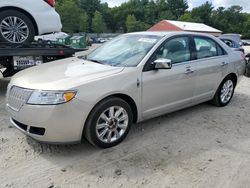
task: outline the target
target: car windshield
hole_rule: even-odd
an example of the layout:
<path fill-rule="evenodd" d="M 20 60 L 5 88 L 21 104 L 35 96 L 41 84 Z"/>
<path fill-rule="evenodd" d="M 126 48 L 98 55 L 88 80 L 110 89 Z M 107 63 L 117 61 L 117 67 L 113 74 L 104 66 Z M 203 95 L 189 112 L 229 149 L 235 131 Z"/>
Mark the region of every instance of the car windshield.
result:
<path fill-rule="evenodd" d="M 87 56 L 87 60 L 103 64 L 106 64 L 112 66 L 133 67 L 137 66 L 140 62 L 156 43 L 160 40 L 161 36 L 150 35 L 130 34 L 128 35 L 122 35 L 115 38 L 109 42 L 105 43 L 105 44 L 94 51 Z"/>

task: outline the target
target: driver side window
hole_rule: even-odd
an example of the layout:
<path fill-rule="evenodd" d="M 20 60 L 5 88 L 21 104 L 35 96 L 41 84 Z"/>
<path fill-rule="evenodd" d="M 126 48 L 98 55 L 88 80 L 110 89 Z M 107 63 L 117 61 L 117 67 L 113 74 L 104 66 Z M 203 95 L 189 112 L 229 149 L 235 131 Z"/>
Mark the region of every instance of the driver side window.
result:
<path fill-rule="evenodd" d="M 171 60 L 173 64 L 179 63 L 183 62 L 188 61 L 191 59 L 191 54 L 189 46 L 189 38 L 187 37 L 177 37 L 166 42 L 161 48 L 157 50 L 155 57 L 155 59 L 161 59 L 159 58 L 169 59 Z"/>

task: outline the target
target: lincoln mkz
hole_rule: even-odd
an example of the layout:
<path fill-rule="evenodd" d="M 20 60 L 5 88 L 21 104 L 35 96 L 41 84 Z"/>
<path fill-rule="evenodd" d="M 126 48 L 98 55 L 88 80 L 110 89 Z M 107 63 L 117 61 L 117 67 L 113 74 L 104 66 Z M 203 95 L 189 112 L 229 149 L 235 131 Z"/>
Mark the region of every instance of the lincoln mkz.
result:
<path fill-rule="evenodd" d="M 106 148 L 119 144 L 127 135 L 132 124 L 211 100 L 214 105 L 221 107 L 228 105 L 233 96 L 235 88 L 241 79 L 246 69 L 246 63 L 241 52 L 232 51 L 228 46 L 218 39 L 209 35 L 196 33 L 178 32 L 139 32 L 121 35 L 106 43 L 85 57 L 75 57 L 54 62 L 27 69 L 15 75 L 9 84 L 7 94 L 7 108 L 10 115 L 12 124 L 25 134 L 41 142 L 58 143 L 73 143 L 81 141 L 84 137 L 95 146 Z"/>

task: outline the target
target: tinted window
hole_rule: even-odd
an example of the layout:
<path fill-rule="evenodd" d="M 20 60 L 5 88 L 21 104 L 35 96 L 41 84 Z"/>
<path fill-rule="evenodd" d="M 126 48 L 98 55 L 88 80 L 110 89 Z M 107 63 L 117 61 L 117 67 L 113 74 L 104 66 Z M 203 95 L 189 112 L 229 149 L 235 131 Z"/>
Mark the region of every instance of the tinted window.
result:
<path fill-rule="evenodd" d="M 166 42 L 156 53 L 156 55 L 154 59 L 158 59 L 163 58 L 172 60 L 172 64 L 177 63 L 188 61 L 189 61 L 191 57 L 191 55 L 189 47 L 189 38 L 187 37 L 177 37 Z"/>

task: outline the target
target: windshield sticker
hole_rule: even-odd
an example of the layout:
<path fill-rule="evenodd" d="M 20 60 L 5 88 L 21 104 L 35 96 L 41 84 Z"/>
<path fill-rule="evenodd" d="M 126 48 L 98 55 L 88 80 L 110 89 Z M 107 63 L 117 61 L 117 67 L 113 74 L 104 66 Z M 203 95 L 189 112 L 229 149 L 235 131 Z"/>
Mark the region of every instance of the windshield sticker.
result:
<path fill-rule="evenodd" d="M 158 40 L 157 39 L 145 38 L 141 38 L 137 41 L 141 42 L 150 43 L 154 43 Z"/>

